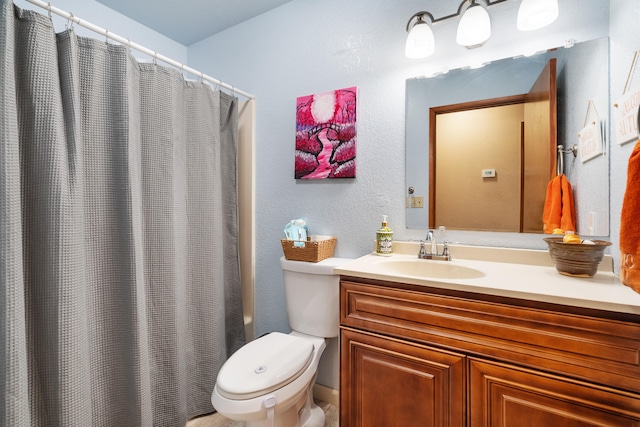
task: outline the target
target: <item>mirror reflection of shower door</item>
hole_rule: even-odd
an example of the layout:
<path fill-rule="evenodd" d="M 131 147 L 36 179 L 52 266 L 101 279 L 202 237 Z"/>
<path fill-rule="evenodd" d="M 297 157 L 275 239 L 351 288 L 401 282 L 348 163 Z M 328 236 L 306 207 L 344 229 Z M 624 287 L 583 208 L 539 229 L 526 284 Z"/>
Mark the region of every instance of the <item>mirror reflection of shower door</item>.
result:
<path fill-rule="evenodd" d="M 555 59 L 551 59 L 528 94 L 431 108 L 431 118 L 429 227 L 434 228 L 443 224 L 449 229 L 516 232 L 542 232 L 542 213 L 547 184 L 555 170 L 556 120 L 555 79 Z"/>

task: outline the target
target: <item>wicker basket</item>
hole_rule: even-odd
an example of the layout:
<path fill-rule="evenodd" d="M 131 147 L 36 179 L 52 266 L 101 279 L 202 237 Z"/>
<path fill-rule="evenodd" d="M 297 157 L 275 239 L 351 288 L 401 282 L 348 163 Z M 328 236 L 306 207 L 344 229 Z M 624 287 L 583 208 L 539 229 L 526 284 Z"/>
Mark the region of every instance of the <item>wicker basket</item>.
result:
<path fill-rule="evenodd" d="M 281 239 L 281 242 L 285 258 L 289 260 L 312 262 L 318 262 L 333 256 L 337 238 L 333 237 L 329 239 L 316 241 L 307 240 L 304 247 L 300 246 L 295 246 L 296 241 L 293 240 Z"/>

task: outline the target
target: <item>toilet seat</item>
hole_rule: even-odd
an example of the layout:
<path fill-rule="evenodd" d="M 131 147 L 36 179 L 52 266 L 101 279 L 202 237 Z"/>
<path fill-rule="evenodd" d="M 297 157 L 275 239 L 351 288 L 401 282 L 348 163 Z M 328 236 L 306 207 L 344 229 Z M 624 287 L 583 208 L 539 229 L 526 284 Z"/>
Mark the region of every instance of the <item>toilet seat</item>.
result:
<path fill-rule="evenodd" d="M 273 332 L 246 344 L 232 355 L 223 366 L 218 374 L 216 387 L 220 395 L 233 400 L 242 400 L 249 399 L 263 395 L 282 387 L 296 379 L 308 366 L 312 358 L 314 347 L 312 342 L 298 337 L 277 332 Z"/>

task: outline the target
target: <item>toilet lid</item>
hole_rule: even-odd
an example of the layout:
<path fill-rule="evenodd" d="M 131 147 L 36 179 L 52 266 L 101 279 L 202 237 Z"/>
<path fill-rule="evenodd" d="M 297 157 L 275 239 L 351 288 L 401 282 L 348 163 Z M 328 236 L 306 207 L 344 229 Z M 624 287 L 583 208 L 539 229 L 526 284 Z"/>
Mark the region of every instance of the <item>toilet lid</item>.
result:
<path fill-rule="evenodd" d="M 309 364 L 313 353 L 313 346 L 311 342 L 298 337 L 277 332 L 273 332 L 246 344 L 232 355 L 222 367 L 217 377 L 216 386 L 221 395 L 230 399 L 239 400 L 248 399 L 262 395 L 282 387 L 299 376 Z"/>

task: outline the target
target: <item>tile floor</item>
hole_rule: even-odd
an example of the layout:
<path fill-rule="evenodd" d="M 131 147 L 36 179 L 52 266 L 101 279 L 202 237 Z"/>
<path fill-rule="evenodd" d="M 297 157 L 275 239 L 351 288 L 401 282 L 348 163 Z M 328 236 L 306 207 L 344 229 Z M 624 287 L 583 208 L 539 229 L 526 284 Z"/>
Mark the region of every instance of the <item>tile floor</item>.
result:
<path fill-rule="evenodd" d="M 243 427 L 244 423 L 230 420 L 217 413 L 192 419 L 187 423 L 186 427 Z M 325 427 L 339 427 L 338 416 L 338 411 L 336 406 L 328 403 L 316 400 L 316 404 L 324 410 L 326 417 Z"/>

